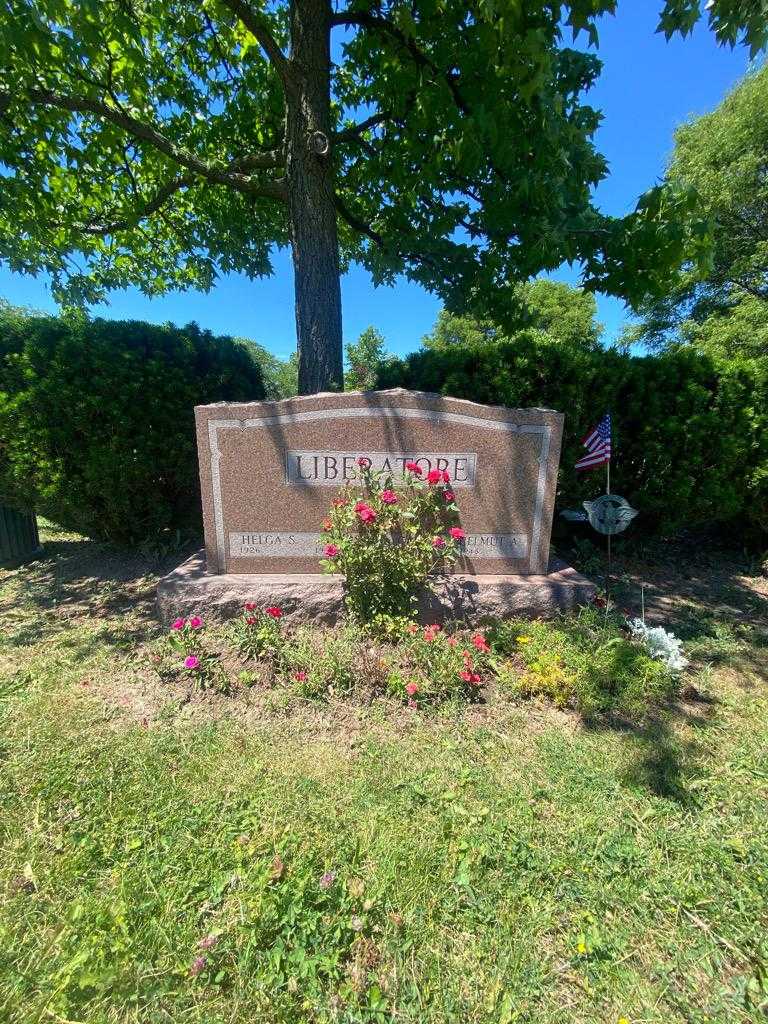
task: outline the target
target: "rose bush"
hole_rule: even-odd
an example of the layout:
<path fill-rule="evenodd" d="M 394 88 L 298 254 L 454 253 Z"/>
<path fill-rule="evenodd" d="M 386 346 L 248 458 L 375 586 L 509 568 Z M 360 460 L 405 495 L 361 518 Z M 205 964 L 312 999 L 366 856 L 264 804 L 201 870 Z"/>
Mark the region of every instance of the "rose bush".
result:
<path fill-rule="evenodd" d="M 417 462 L 406 462 L 404 480 L 396 482 L 389 472 L 372 470 L 369 459 L 359 458 L 357 480 L 335 499 L 323 525 L 325 544 L 321 566 L 325 572 L 340 573 L 345 577 L 347 608 L 352 618 L 375 628 L 393 617 L 412 617 L 419 589 L 434 572 L 448 567 L 457 557 L 464 534 L 458 523 L 458 510 L 447 472 L 435 469 L 425 475 Z"/>

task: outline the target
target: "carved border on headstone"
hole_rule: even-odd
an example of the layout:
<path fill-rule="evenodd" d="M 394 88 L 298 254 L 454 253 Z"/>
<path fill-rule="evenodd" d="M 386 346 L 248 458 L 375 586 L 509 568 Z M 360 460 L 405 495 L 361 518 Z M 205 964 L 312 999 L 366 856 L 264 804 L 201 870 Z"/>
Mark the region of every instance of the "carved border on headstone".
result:
<path fill-rule="evenodd" d="M 228 570 L 221 492 L 220 467 L 221 454 L 218 443 L 218 431 L 224 429 L 238 429 L 261 428 L 279 424 L 295 424 L 321 420 L 345 419 L 362 416 L 374 419 L 417 419 L 440 423 L 451 423 L 510 433 L 542 435 L 538 461 L 539 467 L 533 525 L 529 556 L 529 567 L 532 571 L 538 559 L 541 536 L 541 524 L 546 488 L 547 466 L 552 429 L 549 425 L 520 424 L 445 411 L 412 408 L 382 407 L 361 409 L 358 405 L 345 408 L 323 409 L 246 419 L 209 420 L 207 425 L 210 455 L 211 480 L 217 553 L 218 571 L 225 574 Z"/>

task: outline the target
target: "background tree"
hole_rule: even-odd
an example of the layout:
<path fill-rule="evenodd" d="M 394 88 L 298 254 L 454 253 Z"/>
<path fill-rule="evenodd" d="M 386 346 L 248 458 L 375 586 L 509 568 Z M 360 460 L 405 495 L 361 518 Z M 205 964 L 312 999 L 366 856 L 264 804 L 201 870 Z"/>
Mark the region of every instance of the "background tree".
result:
<path fill-rule="evenodd" d="M 471 346 L 488 342 L 510 342 L 521 332 L 543 343 L 556 344 L 577 350 L 590 351 L 599 348 L 602 325 L 596 320 L 597 305 L 593 294 L 561 282 L 542 278 L 516 285 L 514 291 L 518 306 L 516 313 L 496 321 L 490 318 L 480 319 L 470 314 L 454 314 L 445 309 L 440 311 L 433 332 L 422 339 L 422 344 L 428 348 L 444 348 L 456 345 Z"/>
<path fill-rule="evenodd" d="M 345 389 L 350 390 L 370 390 L 376 387 L 380 370 L 389 359 L 385 350 L 385 338 L 375 326 L 370 326 L 362 332 L 357 341 L 346 345 L 346 356 L 349 368 L 345 376 Z"/>
<path fill-rule="evenodd" d="M 50 272 L 58 298 L 88 302 L 133 283 L 152 296 L 174 288 L 210 288 L 219 272 L 271 273 L 270 247 L 290 244 L 294 263 L 300 392 L 342 386 L 341 268 L 350 258 L 361 261 L 379 283 L 403 272 L 462 307 L 497 293 L 500 302 L 513 295 L 502 283 L 524 279 L 567 260 L 583 262 L 588 284 L 635 300 L 663 285 L 669 263 L 680 259 L 680 220 L 691 208 L 688 194 L 653 189 L 626 218 L 605 218 L 591 205 L 591 190 L 607 171 L 592 142 L 600 114 L 581 100 L 600 72 L 598 58 L 563 45 L 563 27 L 597 41 L 596 18 L 616 9 L 616 0 L 500 0 L 468 4 L 462 0 L 351 0 L 339 10 L 328 0 L 135 0 L 3 0 L 0 21 L 0 161 L 3 165 L 0 253 L 17 272 Z M 764 45 L 768 36 L 763 1 L 711 0 L 706 15 L 720 42 Z M 687 32 L 701 15 L 698 2 L 666 0 L 660 30 Z"/>
<path fill-rule="evenodd" d="M 716 110 L 677 129 L 675 147 L 666 179 L 670 189 L 694 188 L 702 210 L 712 219 L 712 244 L 710 260 L 704 269 L 691 258 L 683 265 L 677 283 L 665 296 L 641 307 L 643 322 L 627 334 L 628 341 L 641 340 L 655 348 L 674 343 L 694 344 L 715 353 L 732 356 L 739 352 L 752 355 L 768 353 L 766 338 L 768 331 L 768 65 L 747 76 L 726 98 Z"/>

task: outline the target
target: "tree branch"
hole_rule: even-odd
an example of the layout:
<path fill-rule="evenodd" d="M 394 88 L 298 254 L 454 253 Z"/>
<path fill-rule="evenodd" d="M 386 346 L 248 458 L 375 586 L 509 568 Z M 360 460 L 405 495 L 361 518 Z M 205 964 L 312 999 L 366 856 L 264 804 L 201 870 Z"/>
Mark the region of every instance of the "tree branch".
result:
<path fill-rule="evenodd" d="M 334 142 L 354 141 L 360 141 L 359 138 L 364 132 L 390 119 L 391 115 L 388 113 L 378 113 L 357 124 L 333 133 L 332 137 Z"/>
<path fill-rule="evenodd" d="M 456 75 L 442 70 L 418 45 L 414 39 L 385 17 L 365 11 L 341 11 L 331 17 L 331 26 L 356 26 L 370 29 L 389 36 L 405 48 L 417 65 L 428 68 L 447 85 L 455 104 L 462 114 L 466 115 L 470 112 L 458 86 Z"/>
<path fill-rule="evenodd" d="M 257 40 L 259 44 L 264 51 L 285 85 L 289 77 L 289 62 L 270 30 L 265 19 L 251 7 L 247 0 L 221 0 L 222 3 L 232 11 Z"/>
<path fill-rule="evenodd" d="M 152 213 L 157 211 L 177 192 L 194 184 L 194 176 L 190 175 L 173 179 L 160 188 L 152 199 L 143 204 L 126 217 L 108 223 L 100 224 L 92 222 L 79 226 L 79 230 L 86 234 L 98 236 L 108 235 L 137 226 L 139 222 Z"/>
<path fill-rule="evenodd" d="M 373 230 L 367 222 L 363 220 L 351 211 L 346 206 L 340 196 L 334 195 L 334 201 L 337 211 L 347 223 L 350 227 L 373 240 L 378 246 L 383 247 L 384 242 L 382 236 Z"/>
<path fill-rule="evenodd" d="M 176 145 L 153 126 L 134 117 L 122 109 L 117 109 L 103 101 L 80 96 L 69 96 L 46 89 L 31 89 L 26 94 L 34 104 L 53 107 L 76 113 L 92 113 L 121 128 L 134 138 L 146 142 L 178 164 L 215 183 L 223 184 L 245 193 L 284 201 L 287 195 L 284 181 L 259 182 L 242 173 L 243 168 L 237 159 L 229 165 L 217 166 L 209 164 L 182 147 Z M 273 153 L 253 155 L 242 159 L 246 162 L 246 168 L 279 166 Z M 0 110 L 10 98 L 10 94 L 0 91 Z"/>

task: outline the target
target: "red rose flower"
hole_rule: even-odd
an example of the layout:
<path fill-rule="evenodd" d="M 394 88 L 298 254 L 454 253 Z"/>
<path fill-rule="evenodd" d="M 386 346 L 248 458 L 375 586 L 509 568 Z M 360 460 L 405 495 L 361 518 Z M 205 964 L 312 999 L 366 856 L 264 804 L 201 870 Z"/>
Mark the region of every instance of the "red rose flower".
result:
<path fill-rule="evenodd" d="M 447 484 L 450 483 L 450 474 L 446 471 L 442 471 L 442 479 L 443 483 Z"/>
<path fill-rule="evenodd" d="M 244 609 L 247 611 L 251 611 L 255 610 L 257 606 L 256 603 L 252 602 L 246 602 L 244 605 Z"/>
<path fill-rule="evenodd" d="M 427 477 L 427 481 L 431 486 L 438 483 L 442 480 L 442 475 L 441 471 L 437 469 L 433 469 L 428 472 Z"/>
<path fill-rule="evenodd" d="M 278 619 L 282 617 L 283 613 L 282 609 L 276 606 L 272 606 L 265 609 L 265 613 L 274 619 Z"/>
<path fill-rule="evenodd" d="M 455 493 L 449 490 L 443 491 L 443 497 L 445 501 L 449 503 L 455 500 Z"/>
<path fill-rule="evenodd" d="M 453 539 L 458 540 L 464 539 L 466 535 L 463 529 L 459 527 L 451 527 L 448 532 Z"/>
<path fill-rule="evenodd" d="M 374 521 L 376 517 L 375 511 L 363 501 L 358 501 L 355 506 L 355 511 L 359 518 L 364 523 L 370 523 Z"/>
<path fill-rule="evenodd" d="M 417 463 L 413 461 L 405 462 L 405 469 L 414 474 L 418 476 L 422 475 L 423 471 L 421 467 L 419 467 Z"/>

